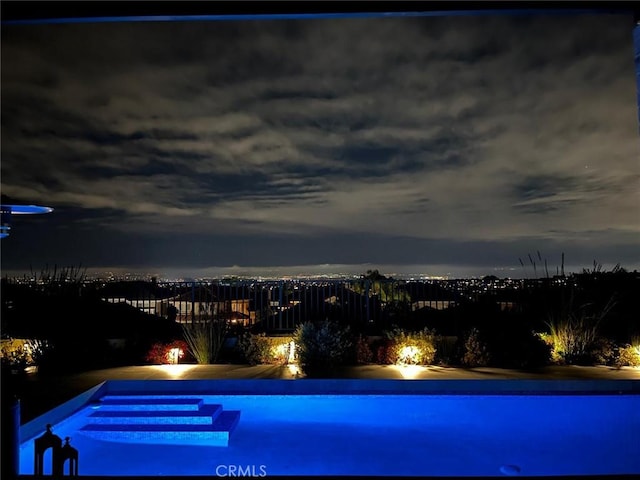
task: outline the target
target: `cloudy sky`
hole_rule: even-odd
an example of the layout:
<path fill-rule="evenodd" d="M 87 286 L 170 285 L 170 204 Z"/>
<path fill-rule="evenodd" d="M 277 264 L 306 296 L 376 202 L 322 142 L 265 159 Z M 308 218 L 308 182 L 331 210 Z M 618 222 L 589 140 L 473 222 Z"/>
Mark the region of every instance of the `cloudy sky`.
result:
<path fill-rule="evenodd" d="M 3 26 L 1 65 L 1 192 L 17 201 L 52 206 L 53 214 L 14 218 L 11 236 L 2 240 L 2 270 L 13 271 L 57 264 L 190 276 L 213 272 L 313 272 L 336 270 L 360 272 L 373 267 L 387 273 L 408 272 L 457 276 L 490 274 L 523 276 L 532 272 L 526 255 L 540 252 L 554 274 L 564 251 L 568 269 L 620 263 L 626 269 L 640 268 L 640 150 L 631 18 L 627 15 L 579 15 L 415 17 L 79 24 Z"/>

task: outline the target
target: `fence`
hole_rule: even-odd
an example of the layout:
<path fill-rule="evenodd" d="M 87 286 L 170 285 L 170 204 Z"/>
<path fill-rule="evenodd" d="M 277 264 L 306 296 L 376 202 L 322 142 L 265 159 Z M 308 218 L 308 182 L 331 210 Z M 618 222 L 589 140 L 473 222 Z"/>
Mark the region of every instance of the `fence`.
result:
<path fill-rule="evenodd" d="M 408 312 L 427 307 L 440 310 L 456 305 L 456 296 L 438 284 L 429 282 L 355 280 L 309 281 L 278 280 L 269 282 L 239 281 L 126 283 L 107 285 L 101 295 L 106 302 L 125 302 L 148 313 L 174 319 L 179 323 L 196 322 L 210 318 L 224 318 L 232 324 L 251 326 L 259 323 L 268 331 L 291 331 L 304 321 L 328 318 L 352 324 L 383 326 L 388 326 L 399 312 Z"/>

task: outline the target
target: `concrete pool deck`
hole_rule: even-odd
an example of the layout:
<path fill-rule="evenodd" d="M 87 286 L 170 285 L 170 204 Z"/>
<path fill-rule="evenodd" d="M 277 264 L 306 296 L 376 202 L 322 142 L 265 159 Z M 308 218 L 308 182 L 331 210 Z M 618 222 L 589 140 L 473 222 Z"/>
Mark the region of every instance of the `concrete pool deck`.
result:
<path fill-rule="evenodd" d="M 19 396 L 21 403 L 21 420 L 23 424 L 107 380 L 213 380 L 217 379 L 238 380 L 276 379 L 296 381 L 298 377 L 289 366 L 219 364 L 221 365 L 132 366 L 104 369 L 64 375 L 48 375 L 30 374 L 20 386 Z M 524 381 L 517 383 L 531 385 L 532 381 L 547 381 L 547 385 L 565 386 L 577 380 L 592 390 L 614 390 L 616 383 L 625 383 L 626 390 L 630 381 L 639 382 L 634 391 L 640 390 L 640 368 L 624 367 L 619 369 L 603 366 L 590 367 L 576 366 L 551 366 L 534 370 L 519 370 L 492 368 L 460 368 L 433 366 L 414 368 L 407 371 L 395 366 L 385 365 L 363 365 L 343 368 L 334 378 L 339 379 L 382 380 L 400 380 L 404 378 L 422 380 L 456 380 L 460 390 L 466 385 L 475 390 L 484 383 L 478 380 L 503 380 Z"/>

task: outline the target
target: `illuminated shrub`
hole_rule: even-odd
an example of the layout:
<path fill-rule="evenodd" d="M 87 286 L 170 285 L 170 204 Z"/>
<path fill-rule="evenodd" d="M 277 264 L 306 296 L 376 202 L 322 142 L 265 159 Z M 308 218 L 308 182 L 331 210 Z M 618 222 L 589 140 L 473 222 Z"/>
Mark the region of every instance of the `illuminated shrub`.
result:
<path fill-rule="evenodd" d="M 46 359 L 47 354 L 51 351 L 51 346 L 46 340 L 30 339 L 25 340 L 9 338 L 7 339 L 2 339 L 2 345 L 0 348 L 0 357 L 3 367 L 15 370 L 22 370 L 28 366 L 40 366 Z"/>
<path fill-rule="evenodd" d="M 238 345 L 246 362 L 251 365 L 266 364 L 281 365 L 285 365 L 290 362 L 292 354 L 295 354 L 295 346 L 292 353 L 292 337 L 267 337 L 265 333 L 251 334 L 253 333 L 246 333 L 241 338 Z"/>
<path fill-rule="evenodd" d="M 569 317 L 558 321 L 551 322 L 548 324 L 552 341 L 552 358 L 558 359 L 560 363 L 571 364 L 589 364 L 593 362 L 590 356 L 590 351 L 597 339 L 597 334 L 596 327 L 590 324 L 582 317 Z"/>
<path fill-rule="evenodd" d="M 615 364 L 620 367 L 625 366 L 640 367 L 640 347 L 636 347 L 631 345 L 625 345 L 619 349 L 619 352 Z"/>
<path fill-rule="evenodd" d="M 549 348 L 549 357 L 551 362 L 558 364 L 562 363 L 562 359 L 559 355 L 557 351 L 554 347 L 554 340 L 553 336 L 549 333 L 545 332 L 538 332 L 534 334 L 539 337 L 544 344 Z"/>
<path fill-rule="evenodd" d="M 433 363 L 436 352 L 436 334 L 429 329 L 425 329 L 417 332 L 410 332 L 397 328 L 384 334 L 389 341 L 386 347 L 384 362 L 399 365 L 429 365 Z"/>
<path fill-rule="evenodd" d="M 574 306 L 574 297 L 572 293 L 567 302 L 557 311 L 551 313 L 547 324 L 551 338 L 552 356 L 558 363 L 586 365 L 605 363 L 612 361 L 613 354 L 609 351 L 615 348 L 605 340 L 601 339 L 599 333 L 599 327 L 608 316 L 616 304 L 612 296 L 606 304 L 599 302 L 587 302 L 578 306 Z"/>
<path fill-rule="evenodd" d="M 347 358 L 351 344 L 350 336 L 348 327 L 343 327 L 336 323 L 326 320 L 318 323 L 306 322 L 298 326 L 294 334 L 298 360 L 302 372 L 309 376 L 326 376 L 331 374 L 337 366 L 342 365 Z"/>
<path fill-rule="evenodd" d="M 579 319 L 549 324 L 551 332 L 537 334 L 551 349 L 550 358 L 553 363 L 560 364 L 601 365 L 615 365 L 618 353 L 616 344 L 609 339 L 598 336 L 596 328 L 585 323 Z"/>
<path fill-rule="evenodd" d="M 2 367 L 13 370 L 23 370 L 29 363 L 29 356 L 27 351 L 23 347 L 17 348 L 9 348 L 3 347 L 0 351 L 0 359 Z"/>

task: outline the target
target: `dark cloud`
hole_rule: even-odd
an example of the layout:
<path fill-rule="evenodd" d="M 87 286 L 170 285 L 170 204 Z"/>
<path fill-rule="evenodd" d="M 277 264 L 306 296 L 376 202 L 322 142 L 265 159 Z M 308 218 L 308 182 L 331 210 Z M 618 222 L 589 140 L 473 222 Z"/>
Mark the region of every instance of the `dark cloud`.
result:
<path fill-rule="evenodd" d="M 637 266 L 640 194 L 636 97 L 630 19 L 623 15 L 443 17 L 224 22 L 177 22 L 67 25 L 5 26 L 2 31 L 2 192 L 57 208 L 50 216 L 22 222 L 2 245 L 2 263 L 13 268 L 44 259 L 33 242 L 48 238 L 47 257 L 100 265 L 185 266 L 359 264 L 471 265 L 516 264 L 518 256 L 544 242 L 557 250 L 573 250 L 576 258 Z"/>

